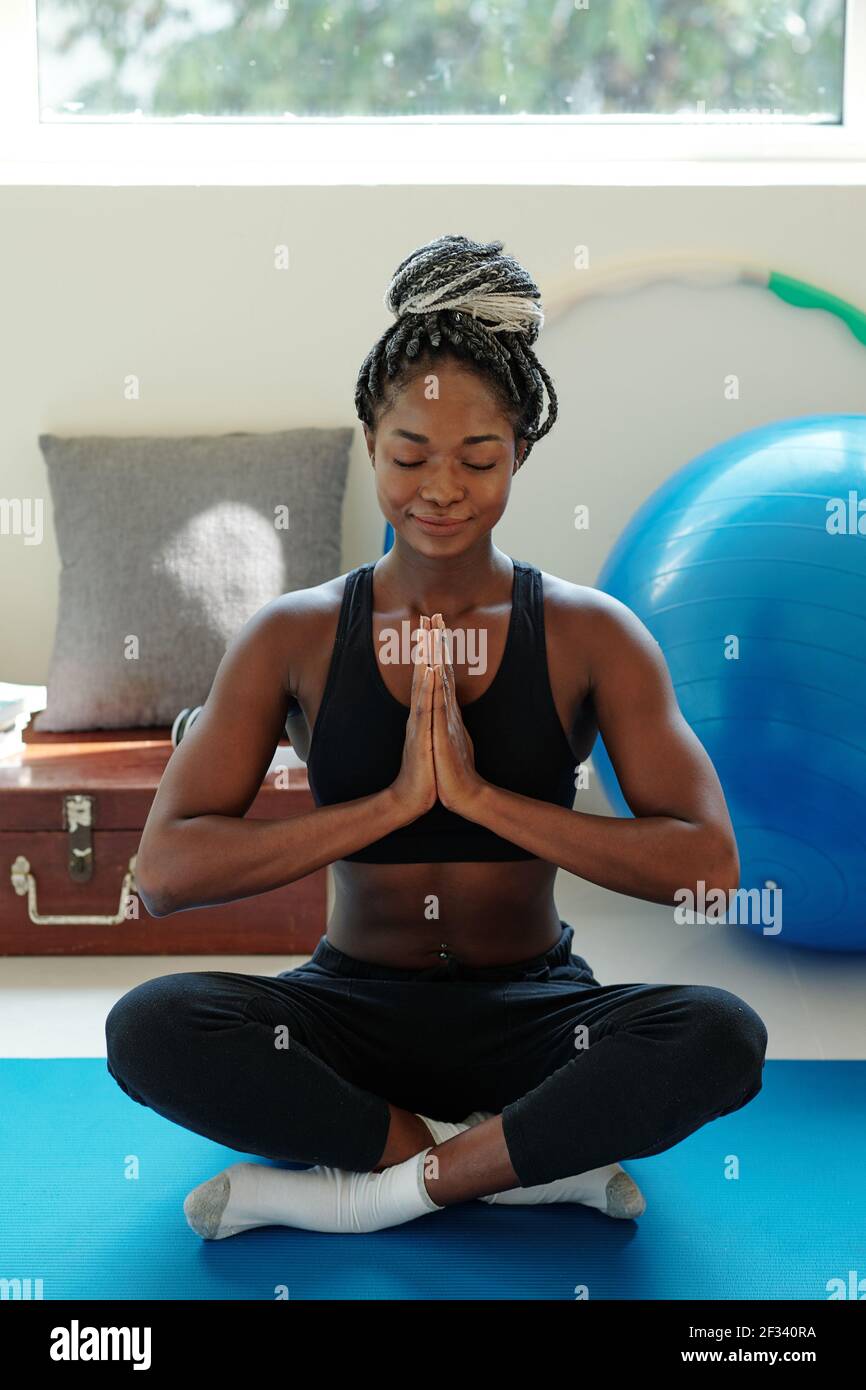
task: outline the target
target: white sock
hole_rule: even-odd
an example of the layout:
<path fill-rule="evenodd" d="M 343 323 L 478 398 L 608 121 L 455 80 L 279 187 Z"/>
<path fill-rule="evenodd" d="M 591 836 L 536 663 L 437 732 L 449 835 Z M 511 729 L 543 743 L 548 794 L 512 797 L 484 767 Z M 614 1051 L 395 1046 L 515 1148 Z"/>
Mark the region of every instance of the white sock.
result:
<path fill-rule="evenodd" d="M 474 1112 L 462 1122 L 450 1122 L 429 1118 L 419 1114 L 418 1116 L 430 1132 L 436 1144 L 441 1144 L 490 1117 L 489 1113 L 481 1112 Z"/>
<path fill-rule="evenodd" d="M 569 1202 L 587 1205 L 615 1218 L 634 1219 L 646 1210 L 646 1202 L 636 1183 L 617 1162 L 576 1175 L 533 1186 L 518 1188 L 485 1196 L 479 1199 L 491 1204 L 524 1205 Z M 474 1112 L 462 1122 L 444 1122 L 420 1116 L 438 1144 L 492 1117 L 492 1112 Z"/>
<path fill-rule="evenodd" d="M 247 1162 L 237 1162 L 190 1192 L 184 1202 L 184 1212 L 189 1226 L 204 1239 L 220 1239 L 262 1226 L 281 1225 L 323 1232 L 357 1233 L 373 1231 L 397 1225 L 441 1209 L 428 1194 L 424 1182 L 424 1164 L 429 1147 L 403 1162 L 375 1173 L 320 1166 L 298 1171 Z"/>
<path fill-rule="evenodd" d="M 646 1202 L 636 1183 L 619 1164 L 615 1163 L 577 1175 L 559 1179 L 543 1184 L 515 1189 L 485 1196 L 479 1199 L 491 1204 L 511 1204 L 516 1205 L 564 1202 L 578 1203 L 592 1207 L 611 1217 L 629 1219 L 639 1217 L 646 1208 Z"/>

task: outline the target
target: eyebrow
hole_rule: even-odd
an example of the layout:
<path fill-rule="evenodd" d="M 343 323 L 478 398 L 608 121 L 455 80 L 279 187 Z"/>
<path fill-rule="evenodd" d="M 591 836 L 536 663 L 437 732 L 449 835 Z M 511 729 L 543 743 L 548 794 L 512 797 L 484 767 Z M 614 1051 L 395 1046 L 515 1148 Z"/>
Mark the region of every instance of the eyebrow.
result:
<path fill-rule="evenodd" d="M 462 442 L 465 445 L 472 445 L 488 441 L 507 442 L 503 437 L 496 434 L 465 436 Z M 428 437 L 402 429 L 395 429 L 390 431 L 390 435 L 397 435 L 408 439 L 414 442 L 425 444 L 430 442 Z"/>

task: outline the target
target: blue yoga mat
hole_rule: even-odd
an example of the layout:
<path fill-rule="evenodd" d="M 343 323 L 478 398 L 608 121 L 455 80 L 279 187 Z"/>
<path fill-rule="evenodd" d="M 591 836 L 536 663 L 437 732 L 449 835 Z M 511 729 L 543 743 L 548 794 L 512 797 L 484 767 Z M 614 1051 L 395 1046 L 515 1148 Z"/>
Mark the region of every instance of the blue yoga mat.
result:
<path fill-rule="evenodd" d="M 189 1189 L 244 1156 L 179 1127 L 126 1097 L 98 1059 L 0 1059 L 0 1278 L 28 1280 L 44 1299 L 574 1299 L 584 1287 L 590 1299 L 828 1299 L 837 1279 L 847 1286 L 851 1269 L 866 1277 L 866 1061 L 768 1061 L 762 1091 L 746 1108 L 711 1123 L 661 1155 L 624 1162 L 647 1196 L 648 1210 L 637 1222 L 616 1221 L 577 1205 L 506 1209 L 475 1201 L 374 1234 L 341 1236 L 270 1227 L 218 1242 L 203 1242 L 186 1226 L 181 1203 Z"/>

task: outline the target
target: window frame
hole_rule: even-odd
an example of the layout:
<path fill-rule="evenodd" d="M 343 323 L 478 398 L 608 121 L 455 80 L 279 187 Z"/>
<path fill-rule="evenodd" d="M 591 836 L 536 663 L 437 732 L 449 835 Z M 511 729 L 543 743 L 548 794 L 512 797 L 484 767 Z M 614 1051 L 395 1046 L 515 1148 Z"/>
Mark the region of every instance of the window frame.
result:
<path fill-rule="evenodd" d="M 866 0 L 846 0 L 842 122 L 825 125 L 791 117 L 766 117 L 754 122 L 735 116 L 691 122 L 668 116 L 549 117 L 237 118 L 94 117 L 65 121 L 40 121 L 37 75 L 36 0 L 2 0 L 0 7 L 0 184 L 129 183 L 329 184 L 511 184 L 699 182 L 866 182 Z"/>

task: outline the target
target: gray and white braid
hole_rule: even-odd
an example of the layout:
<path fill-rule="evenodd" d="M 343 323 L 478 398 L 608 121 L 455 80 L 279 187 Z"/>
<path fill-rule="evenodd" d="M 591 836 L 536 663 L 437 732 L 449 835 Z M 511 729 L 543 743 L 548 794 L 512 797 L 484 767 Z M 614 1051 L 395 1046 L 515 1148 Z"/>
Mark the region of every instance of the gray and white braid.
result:
<path fill-rule="evenodd" d="M 446 235 L 419 248 L 398 265 L 383 301 L 398 320 L 385 331 L 364 360 L 356 383 L 355 401 L 358 417 L 375 430 L 377 407 L 386 401 L 388 384 L 401 386 L 417 371 L 419 362 L 436 351 L 449 352 L 488 376 L 505 408 L 516 414 L 515 437 L 527 439 L 524 463 L 534 444 L 549 431 L 557 417 L 558 403 L 552 381 L 532 350 L 544 320 L 540 292 L 526 270 L 511 256 L 502 254 L 503 242 L 479 243 L 458 235 Z M 548 395 L 547 418 L 540 424 L 546 387 Z"/>

